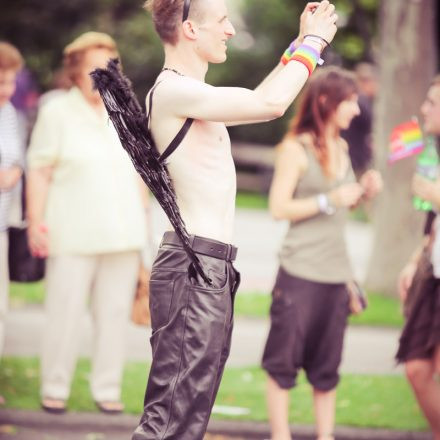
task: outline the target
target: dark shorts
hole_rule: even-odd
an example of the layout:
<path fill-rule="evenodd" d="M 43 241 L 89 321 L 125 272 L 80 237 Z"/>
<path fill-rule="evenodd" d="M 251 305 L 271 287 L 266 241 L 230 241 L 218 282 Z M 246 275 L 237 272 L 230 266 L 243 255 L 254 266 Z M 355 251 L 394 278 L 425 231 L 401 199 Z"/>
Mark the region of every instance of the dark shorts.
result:
<path fill-rule="evenodd" d="M 298 372 L 302 367 L 305 371 L 309 382 L 317 389 L 323 391 L 329 391 L 336 387 L 339 380 L 338 368 L 341 361 L 344 335 L 349 311 L 349 299 L 345 284 L 326 284 L 303 279 L 290 275 L 280 268 L 272 294 L 272 303 L 270 312 L 271 326 L 263 356 L 262 366 L 281 388 L 288 389 L 295 386 Z"/>
<path fill-rule="evenodd" d="M 430 253 L 425 249 L 420 260 L 411 286 L 408 292 L 407 301 L 405 305 L 406 322 L 400 338 L 399 346 L 396 358 L 398 362 L 404 362 L 416 359 L 429 359 L 433 357 L 435 348 L 440 344 L 440 279 L 434 278 L 432 265 L 430 261 Z"/>
<path fill-rule="evenodd" d="M 234 268 L 231 261 L 197 253 L 203 267 L 213 281 L 213 287 L 207 287 L 195 274 L 188 257 L 174 233 L 166 232 L 152 269 L 150 283 L 150 306 L 152 326 L 151 342 L 153 358 L 144 401 L 144 412 L 138 427 L 131 440 L 203 440 L 212 408 L 220 383 L 225 363 L 229 354 L 233 322 L 233 304 L 239 281 L 239 274 Z M 229 245 L 198 237 L 199 248 L 209 252 Z"/>

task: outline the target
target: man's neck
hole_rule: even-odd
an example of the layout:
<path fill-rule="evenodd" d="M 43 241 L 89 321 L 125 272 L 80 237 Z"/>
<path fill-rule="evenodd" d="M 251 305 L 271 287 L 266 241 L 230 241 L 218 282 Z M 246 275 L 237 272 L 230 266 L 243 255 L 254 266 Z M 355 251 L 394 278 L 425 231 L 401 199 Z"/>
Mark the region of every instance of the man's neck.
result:
<path fill-rule="evenodd" d="M 185 47 L 181 45 L 175 46 L 167 46 L 165 49 L 165 58 L 164 67 L 167 68 L 173 69 L 184 75 L 204 82 L 208 67 L 208 62 L 203 60 L 193 51 L 189 47 Z"/>

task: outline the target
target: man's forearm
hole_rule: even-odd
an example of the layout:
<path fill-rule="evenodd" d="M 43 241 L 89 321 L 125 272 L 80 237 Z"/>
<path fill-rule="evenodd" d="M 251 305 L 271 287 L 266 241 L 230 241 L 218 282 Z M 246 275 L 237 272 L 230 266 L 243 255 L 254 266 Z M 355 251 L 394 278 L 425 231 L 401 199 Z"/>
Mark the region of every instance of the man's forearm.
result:
<path fill-rule="evenodd" d="M 308 79 L 309 73 L 305 65 L 299 62 L 292 61 L 284 65 L 280 62 L 256 89 L 257 93 L 263 96 L 266 101 L 280 107 L 285 112 L 300 92 Z M 314 41 L 309 41 L 306 39 L 307 45 L 311 47 L 320 54 L 323 47 Z"/>
<path fill-rule="evenodd" d="M 275 67 L 263 80 L 255 89 L 255 91 L 263 91 L 265 86 L 270 83 L 273 79 L 284 67 L 284 66 L 280 61 Z"/>
<path fill-rule="evenodd" d="M 280 59 L 278 63 L 275 67 L 263 80 L 255 89 L 255 91 L 259 90 L 263 90 L 265 86 L 266 85 L 271 81 L 272 81 L 277 74 L 282 70 L 284 66 L 281 62 L 281 60 Z M 297 48 L 303 41 L 304 40 L 303 36 L 299 36 L 290 44 L 294 44 Z"/>

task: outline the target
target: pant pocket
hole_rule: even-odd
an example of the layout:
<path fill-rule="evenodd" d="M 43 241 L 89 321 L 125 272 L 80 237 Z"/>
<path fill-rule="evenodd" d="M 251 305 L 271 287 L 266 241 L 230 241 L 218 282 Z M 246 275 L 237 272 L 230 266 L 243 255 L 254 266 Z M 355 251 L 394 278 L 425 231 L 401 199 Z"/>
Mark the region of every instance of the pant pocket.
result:
<path fill-rule="evenodd" d="M 150 280 L 150 302 L 151 324 L 153 333 L 168 323 L 169 320 L 174 290 L 174 280 Z"/>

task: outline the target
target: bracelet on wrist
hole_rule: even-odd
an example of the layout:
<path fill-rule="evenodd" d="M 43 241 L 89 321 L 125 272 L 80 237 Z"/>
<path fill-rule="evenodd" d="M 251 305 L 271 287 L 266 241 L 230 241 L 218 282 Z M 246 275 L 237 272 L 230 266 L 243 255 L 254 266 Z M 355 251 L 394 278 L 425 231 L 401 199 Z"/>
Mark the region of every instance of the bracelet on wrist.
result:
<path fill-rule="evenodd" d="M 287 49 L 286 49 L 281 58 L 281 63 L 285 65 L 289 62 L 292 56 L 295 51 L 300 45 L 301 44 L 298 44 L 296 39 L 292 41 Z"/>
<path fill-rule="evenodd" d="M 284 53 L 280 60 L 283 65 L 287 65 L 291 61 L 297 61 L 303 64 L 307 68 L 309 72 L 309 77 L 315 69 L 317 64 L 322 65 L 324 61 L 320 57 L 319 52 L 313 47 L 307 44 L 303 43 L 296 47 L 294 41 Z"/>
<path fill-rule="evenodd" d="M 312 37 L 317 39 L 326 45 L 325 46 L 325 47 L 329 47 L 330 45 L 330 43 L 324 38 L 318 35 L 312 34 L 308 34 L 304 36 L 304 39 L 308 37 Z"/>
<path fill-rule="evenodd" d="M 327 215 L 331 215 L 335 213 L 336 209 L 331 203 L 328 196 L 326 194 L 322 193 L 317 196 L 317 199 L 319 211 L 319 212 L 323 213 Z"/>
<path fill-rule="evenodd" d="M 313 44 L 318 46 L 320 51 L 321 54 L 326 47 L 324 43 L 322 41 L 315 37 L 311 36 L 306 36 L 308 37 L 305 37 L 303 42 L 310 45 Z"/>

